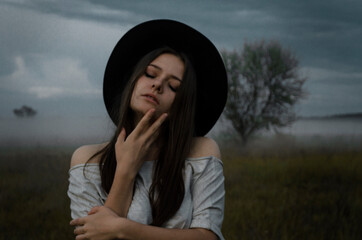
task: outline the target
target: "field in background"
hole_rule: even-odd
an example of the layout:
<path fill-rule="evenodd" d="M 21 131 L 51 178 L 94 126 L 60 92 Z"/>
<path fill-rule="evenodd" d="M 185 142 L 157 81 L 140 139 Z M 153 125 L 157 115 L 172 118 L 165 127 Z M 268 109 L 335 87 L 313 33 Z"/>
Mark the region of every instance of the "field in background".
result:
<path fill-rule="evenodd" d="M 226 239 L 362 239 L 362 231 L 359 226 L 362 221 L 362 143 L 361 138 L 324 138 L 320 137 L 302 138 L 279 135 L 279 137 L 255 138 L 245 147 L 241 147 L 236 141 L 225 136 L 221 144 L 223 156 L 226 192 L 226 205 L 223 232 Z M 48 147 L 10 148 L 1 147 L 0 155 L 0 239 L 74 239 L 72 229 L 68 224 L 70 219 L 69 202 L 67 194 L 69 160 L 75 147 Z"/>
<path fill-rule="evenodd" d="M 226 205 L 223 232 L 226 239 L 362 239 L 362 231 L 360 227 L 362 220 L 362 143 L 360 138 L 347 139 L 347 137 L 331 138 L 314 137 L 302 138 L 281 135 L 267 139 L 255 139 L 244 148 L 238 148 L 231 143 L 225 144 L 223 154 L 224 170 L 226 177 Z"/>
<path fill-rule="evenodd" d="M 72 149 L 67 148 L 63 149 L 59 148 L 26 148 L 18 149 L 0 148 L 0 240 L 23 239 L 74 239 L 72 230 L 69 226 L 70 217 L 69 214 L 69 201 L 66 194 L 69 163 L 71 155 Z"/>

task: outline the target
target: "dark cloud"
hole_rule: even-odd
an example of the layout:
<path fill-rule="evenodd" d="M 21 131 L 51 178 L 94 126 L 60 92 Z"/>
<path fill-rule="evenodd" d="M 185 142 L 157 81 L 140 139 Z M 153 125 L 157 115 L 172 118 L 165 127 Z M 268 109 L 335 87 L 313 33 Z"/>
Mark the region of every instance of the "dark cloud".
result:
<path fill-rule="evenodd" d="M 10 6 L 17 8 L 31 10 L 41 13 L 46 14 L 52 14 L 68 18 L 76 19 L 99 22 L 106 22 L 109 24 L 121 24 L 124 22 L 129 23 L 133 21 L 142 21 L 142 17 L 133 11 L 128 11 L 123 9 L 122 4 L 115 7 L 109 2 L 110 5 L 103 5 L 99 4 L 100 1 L 92 3 L 92 1 L 73 1 L 69 0 L 59 1 L 51 1 L 37 0 L 21 1 L 19 2 L 10 0 L 4 2 L 3 5 Z"/>
<path fill-rule="evenodd" d="M 244 41 L 277 40 L 294 52 L 300 60 L 301 70 L 309 78 L 306 87 L 310 94 L 308 98 L 302 101 L 302 113 L 309 114 L 320 112 L 317 108 L 323 108 L 323 111 L 339 113 L 345 111 L 361 111 L 362 101 L 358 93 L 361 89 L 362 74 L 361 67 L 362 48 L 359 43 L 362 38 L 362 17 L 361 13 L 362 2 L 349 0 L 341 2 L 336 0 L 328 1 L 297 1 L 279 0 L 275 1 L 197 0 L 172 1 L 164 0 L 147 1 L 149 0 L 127 1 L 118 0 L 98 1 L 94 0 L 74 1 L 46 1 L 42 0 L 14 1 L 0 2 L 0 44 L 7 47 L 0 49 L 0 78 L 8 81 L 15 73 L 20 74 L 15 59 L 24 62 L 24 69 L 32 76 L 43 77 L 47 60 L 56 63 L 55 59 L 65 60 L 59 62 L 66 66 L 65 59 L 76 63 L 77 68 L 72 71 L 87 74 L 87 87 L 100 88 L 105 64 L 115 43 L 127 29 L 143 21 L 158 18 L 172 18 L 189 24 L 205 34 L 221 49 L 242 48 Z M 0 92 L 11 91 L 2 86 Z"/>

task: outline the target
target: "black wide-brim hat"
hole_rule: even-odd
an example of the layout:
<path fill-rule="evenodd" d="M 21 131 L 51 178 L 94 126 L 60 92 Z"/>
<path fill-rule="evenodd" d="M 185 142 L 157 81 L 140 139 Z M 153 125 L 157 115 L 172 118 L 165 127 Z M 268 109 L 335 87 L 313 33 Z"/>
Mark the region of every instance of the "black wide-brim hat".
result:
<path fill-rule="evenodd" d="M 226 103 L 227 97 L 227 75 L 223 61 L 218 51 L 212 42 L 206 37 L 198 31 L 183 23 L 172 20 L 160 19 L 162 20 L 153 20 L 142 23 L 129 30 L 119 41 L 116 45 L 108 61 L 105 71 L 103 87 L 103 96 L 107 111 L 113 122 L 117 125 L 118 113 L 114 109 L 119 109 L 119 101 L 122 91 L 130 79 L 129 78 L 134 67 L 143 56 L 155 49 L 166 46 L 183 53 L 187 55 L 196 72 L 197 82 L 197 97 L 195 123 L 196 136 L 204 136 L 210 131 L 220 116 Z"/>

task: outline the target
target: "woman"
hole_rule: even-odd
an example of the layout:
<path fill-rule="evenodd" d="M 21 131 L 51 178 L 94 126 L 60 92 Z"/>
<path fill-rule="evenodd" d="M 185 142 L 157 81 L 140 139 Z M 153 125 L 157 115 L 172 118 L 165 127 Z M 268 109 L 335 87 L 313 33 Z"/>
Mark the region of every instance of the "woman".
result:
<path fill-rule="evenodd" d="M 225 69 L 221 58 L 215 46 L 203 35 L 194 29 L 182 23 L 170 20 L 153 20 L 141 24 L 128 31 L 117 44 L 111 55 L 106 68 L 104 80 L 103 93 L 106 108 L 117 128 L 113 137 L 108 143 L 84 146 L 76 150 L 72 156 L 68 192 L 71 202 L 72 219 L 71 225 L 75 226 L 76 239 L 224 239 L 221 232 L 224 204 L 224 179 L 218 146 L 213 140 L 203 137 L 213 126 L 222 112 L 227 96 L 227 82 Z"/>

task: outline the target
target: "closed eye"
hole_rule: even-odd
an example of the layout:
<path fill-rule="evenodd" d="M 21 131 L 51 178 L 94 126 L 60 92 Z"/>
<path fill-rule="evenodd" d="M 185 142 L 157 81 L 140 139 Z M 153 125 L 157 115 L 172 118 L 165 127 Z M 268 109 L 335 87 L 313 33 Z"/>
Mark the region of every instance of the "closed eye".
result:
<path fill-rule="evenodd" d="M 144 73 L 146 77 L 154 79 L 152 78 L 155 78 L 155 76 L 150 74 L 146 72 Z"/>
<path fill-rule="evenodd" d="M 172 87 L 172 85 L 169 85 L 169 87 L 173 92 L 177 92 L 177 88 Z"/>

